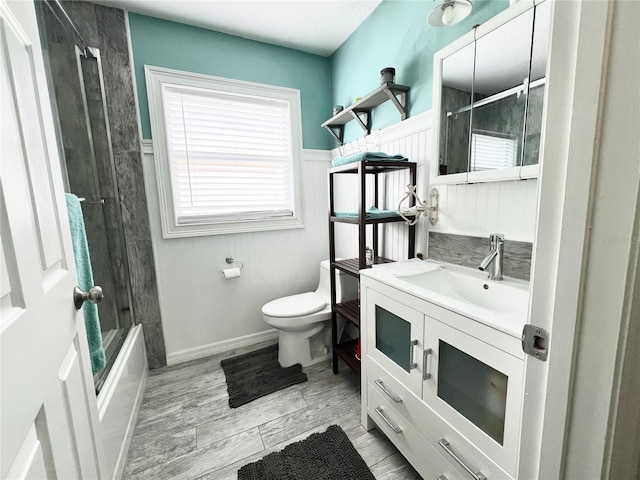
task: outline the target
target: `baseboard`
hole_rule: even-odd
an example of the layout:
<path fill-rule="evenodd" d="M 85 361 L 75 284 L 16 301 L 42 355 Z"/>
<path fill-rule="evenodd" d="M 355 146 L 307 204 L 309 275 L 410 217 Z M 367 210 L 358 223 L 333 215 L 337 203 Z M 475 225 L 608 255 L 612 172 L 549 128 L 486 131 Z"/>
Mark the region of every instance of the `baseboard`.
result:
<path fill-rule="evenodd" d="M 257 333 L 231 339 L 173 353 L 167 354 L 167 365 L 173 365 L 210 356 L 240 348 L 278 339 L 279 331 L 275 329 Z"/>

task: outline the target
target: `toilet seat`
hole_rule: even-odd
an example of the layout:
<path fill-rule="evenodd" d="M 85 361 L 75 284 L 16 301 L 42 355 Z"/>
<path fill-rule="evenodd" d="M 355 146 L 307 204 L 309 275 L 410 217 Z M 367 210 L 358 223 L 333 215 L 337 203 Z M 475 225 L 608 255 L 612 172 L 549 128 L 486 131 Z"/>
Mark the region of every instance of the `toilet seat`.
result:
<path fill-rule="evenodd" d="M 264 305 L 262 309 L 263 314 L 273 317 L 296 317 L 309 315 L 317 312 L 321 310 L 327 305 L 324 299 L 314 292 L 308 292 L 300 294 L 279 298 Z"/>

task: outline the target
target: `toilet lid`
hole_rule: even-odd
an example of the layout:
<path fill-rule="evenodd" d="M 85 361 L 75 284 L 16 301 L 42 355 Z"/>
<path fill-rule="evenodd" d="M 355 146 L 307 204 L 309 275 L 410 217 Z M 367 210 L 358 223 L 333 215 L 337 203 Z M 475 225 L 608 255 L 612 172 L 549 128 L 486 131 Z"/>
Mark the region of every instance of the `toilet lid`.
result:
<path fill-rule="evenodd" d="M 326 302 L 319 295 L 314 292 L 306 292 L 308 293 L 299 294 L 280 298 L 272 301 L 263 306 L 262 311 L 265 315 L 276 317 L 294 317 L 308 315 L 320 311 L 326 306 Z"/>

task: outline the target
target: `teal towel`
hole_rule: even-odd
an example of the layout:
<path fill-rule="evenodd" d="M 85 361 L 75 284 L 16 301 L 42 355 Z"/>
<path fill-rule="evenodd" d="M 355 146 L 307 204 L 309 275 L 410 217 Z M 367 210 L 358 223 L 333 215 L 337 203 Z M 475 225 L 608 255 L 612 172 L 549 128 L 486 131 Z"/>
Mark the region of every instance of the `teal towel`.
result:
<path fill-rule="evenodd" d="M 376 207 L 372 206 L 367 210 L 366 215 L 366 219 L 386 218 L 398 216 L 397 210 L 381 210 Z M 334 215 L 338 217 L 347 218 L 358 218 L 359 214 L 358 212 L 335 212 Z"/>
<path fill-rule="evenodd" d="M 332 160 L 332 166 L 335 167 L 351 163 L 370 160 L 371 161 L 407 161 L 408 159 L 402 155 L 391 155 L 381 152 L 361 152 L 349 156 L 341 157 L 337 157 Z"/>
<path fill-rule="evenodd" d="M 81 205 L 78 197 L 72 194 L 66 193 L 66 199 L 71 235 L 79 286 L 84 292 L 93 287 L 93 276 Z M 87 300 L 82 306 L 88 340 L 93 375 L 104 368 L 106 361 L 105 354 L 102 344 L 102 338 L 97 305 Z"/>

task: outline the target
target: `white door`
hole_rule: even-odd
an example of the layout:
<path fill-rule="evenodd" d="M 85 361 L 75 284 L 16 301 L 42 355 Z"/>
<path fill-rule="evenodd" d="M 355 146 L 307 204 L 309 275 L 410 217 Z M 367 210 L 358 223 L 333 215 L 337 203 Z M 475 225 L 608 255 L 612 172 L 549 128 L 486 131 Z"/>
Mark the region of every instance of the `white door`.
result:
<path fill-rule="evenodd" d="M 0 174 L 1 248 L 0 355 L 1 408 L 0 441 L 0 479 L 25 478 L 100 478 L 101 443 L 96 432 L 99 425 L 83 317 L 73 308 L 72 291 L 77 282 L 64 196 L 62 178 L 33 2 L 0 0 L 0 109 L 1 113 Z"/>

